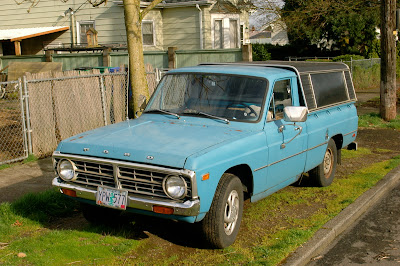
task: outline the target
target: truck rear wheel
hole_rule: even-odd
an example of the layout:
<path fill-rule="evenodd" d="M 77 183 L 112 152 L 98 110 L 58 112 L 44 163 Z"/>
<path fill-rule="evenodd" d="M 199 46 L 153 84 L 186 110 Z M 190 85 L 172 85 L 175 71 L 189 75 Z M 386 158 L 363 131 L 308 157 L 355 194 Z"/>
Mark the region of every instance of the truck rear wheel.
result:
<path fill-rule="evenodd" d="M 336 169 L 337 161 L 337 148 L 335 143 L 333 139 L 329 139 L 328 146 L 326 151 L 324 155 L 323 162 L 319 165 L 313 169 L 309 171 L 309 175 L 310 177 L 314 182 L 317 186 L 324 187 L 329 186 L 332 182 L 333 181 Z"/>
<path fill-rule="evenodd" d="M 243 212 L 243 189 L 242 184 L 239 178 L 232 174 L 225 173 L 222 177 L 218 186 L 211 206 L 209 211 L 202 222 L 202 230 L 205 236 L 206 241 L 214 248 L 224 248 L 234 243 L 239 230 Z"/>

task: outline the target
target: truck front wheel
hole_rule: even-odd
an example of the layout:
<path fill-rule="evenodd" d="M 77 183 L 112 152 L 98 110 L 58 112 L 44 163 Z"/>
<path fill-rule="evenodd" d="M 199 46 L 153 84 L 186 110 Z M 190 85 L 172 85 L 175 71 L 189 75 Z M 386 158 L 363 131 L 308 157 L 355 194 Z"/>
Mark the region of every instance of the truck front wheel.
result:
<path fill-rule="evenodd" d="M 242 184 L 239 178 L 233 174 L 225 173 L 222 177 L 218 186 L 211 206 L 209 211 L 202 222 L 202 230 L 205 236 L 206 241 L 214 248 L 224 248 L 234 243 L 239 230 L 243 212 L 243 189 Z"/>
<path fill-rule="evenodd" d="M 309 171 L 309 175 L 310 177 L 314 182 L 317 186 L 324 187 L 329 186 L 332 182 L 333 181 L 336 169 L 337 161 L 337 148 L 335 143 L 333 139 L 329 139 L 328 146 L 326 151 L 324 155 L 323 162 L 319 165 L 313 169 Z"/>

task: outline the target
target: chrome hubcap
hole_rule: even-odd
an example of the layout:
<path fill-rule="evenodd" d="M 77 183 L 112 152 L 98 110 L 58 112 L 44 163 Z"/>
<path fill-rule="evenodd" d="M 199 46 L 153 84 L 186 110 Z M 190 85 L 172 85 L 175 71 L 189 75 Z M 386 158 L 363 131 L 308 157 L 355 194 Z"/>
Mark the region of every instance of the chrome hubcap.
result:
<path fill-rule="evenodd" d="M 231 235 L 235 228 L 237 222 L 239 211 L 239 196 L 237 191 L 236 190 L 232 190 L 227 199 L 226 206 L 225 204 L 224 221 L 224 228 L 225 232 L 227 235 Z"/>
<path fill-rule="evenodd" d="M 324 157 L 324 174 L 326 178 L 330 178 L 329 177 L 332 171 L 333 165 L 333 154 L 331 149 L 327 149 L 327 150 Z"/>

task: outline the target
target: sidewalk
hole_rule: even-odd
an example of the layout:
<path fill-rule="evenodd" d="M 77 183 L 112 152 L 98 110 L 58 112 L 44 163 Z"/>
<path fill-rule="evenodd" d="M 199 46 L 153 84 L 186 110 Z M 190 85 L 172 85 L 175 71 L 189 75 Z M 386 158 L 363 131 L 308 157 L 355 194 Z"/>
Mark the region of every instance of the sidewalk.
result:
<path fill-rule="evenodd" d="M 52 188 L 51 182 L 55 175 L 52 164 L 51 156 L 50 158 L 42 159 L 37 161 L 19 165 L 14 166 L 6 169 L 0 170 L 0 203 L 8 201 L 9 202 L 13 201 L 18 198 L 27 193 L 32 192 L 37 192 L 46 190 Z"/>
<path fill-rule="evenodd" d="M 358 220 L 361 216 L 379 202 L 384 197 L 392 191 L 392 189 L 400 184 L 400 165 L 391 171 L 372 188 L 364 193 L 351 204 L 344 209 L 335 217 L 326 223 L 321 229 L 316 232 L 312 238 L 297 249 L 296 251 L 289 255 L 283 265 L 297 265 L 305 265 L 309 263 L 313 257 L 317 256 L 325 251 L 328 246 L 342 233 L 347 229 L 352 227 Z"/>

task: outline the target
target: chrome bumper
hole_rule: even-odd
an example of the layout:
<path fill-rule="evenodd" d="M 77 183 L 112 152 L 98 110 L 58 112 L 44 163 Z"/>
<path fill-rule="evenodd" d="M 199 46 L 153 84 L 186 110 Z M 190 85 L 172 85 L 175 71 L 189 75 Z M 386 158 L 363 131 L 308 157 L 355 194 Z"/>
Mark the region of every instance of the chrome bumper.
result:
<path fill-rule="evenodd" d="M 131 208 L 153 212 L 153 206 L 159 206 L 166 207 L 175 209 L 173 215 L 184 216 L 198 216 L 200 208 L 200 203 L 199 199 L 191 200 L 181 203 L 171 202 L 167 202 L 160 200 L 143 199 L 143 198 L 128 196 L 127 208 Z M 60 180 L 57 176 L 52 182 L 52 185 L 61 188 L 69 189 L 75 191 L 78 198 L 96 201 L 96 195 L 97 191 L 69 184 Z"/>

